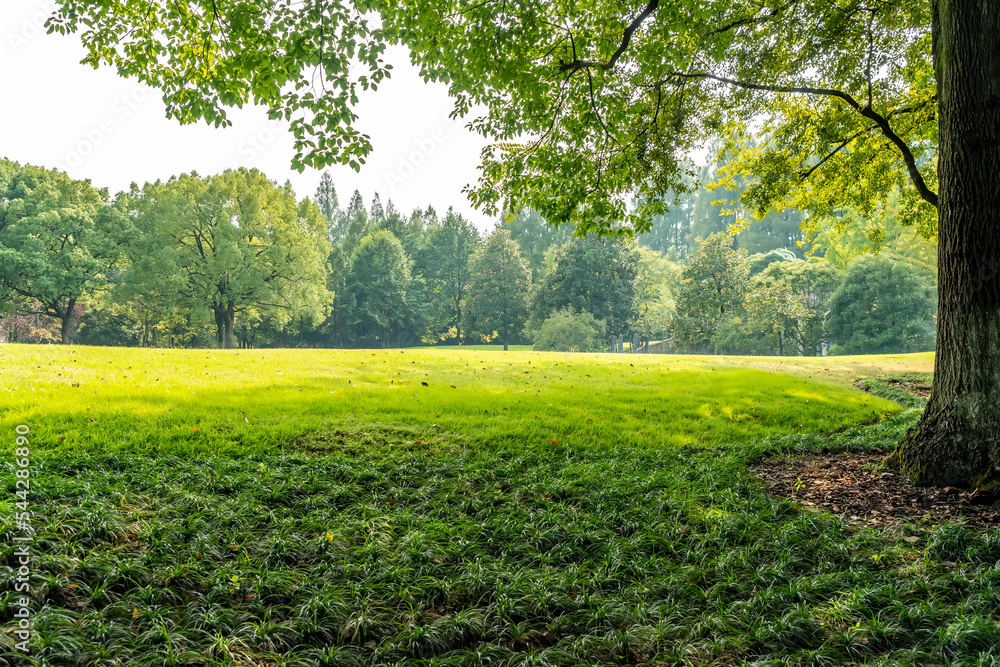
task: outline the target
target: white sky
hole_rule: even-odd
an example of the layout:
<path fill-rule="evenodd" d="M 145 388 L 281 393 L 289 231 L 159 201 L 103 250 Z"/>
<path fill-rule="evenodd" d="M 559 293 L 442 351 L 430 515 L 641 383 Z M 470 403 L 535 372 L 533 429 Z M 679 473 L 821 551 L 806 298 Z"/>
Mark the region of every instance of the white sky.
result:
<path fill-rule="evenodd" d="M 65 171 L 73 178 L 90 179 L 95 186 L 108 188 L 114 193 L 129 186 L 192 171 L 206 176 L 234 166 L 256 167 L 280 184 L 290 179 L 299 197 L 314 195 L 321 171 L 308 168 L 301 174 L 291 169 L 292 137 L 281 124 L 269 120 L 263 108 L 230 111 L 233 127 L 218 129 L 203 124 L 184 126 L 165 118 L 164 106 L 156 91 L 121 77 L 111 68 L 96 70 L 78 63 L 85 53 L 76 36 L 45 35 L 42 25 L 52 6 L 51 0 L 5 0 L 0 6 L 0 67 L 4 73 L 6 95 L 0 106 L 0 157 Z M 329 168 L 343 208 L 356 188 L 361 192 L 367 207 L 376 191 L 385 205 L 389 199 L 407 216 L 413 208 L 433 205 L 440 214 L 452 206 L 484 230 L 494 223 L 470 205 L 461 189 L 478 178 L 479 153 L 486 141 L 447 116 L 452 107 L 444 85 L 423 83 L 403 49 L 394 49 L 385 58 L 394 66 L 391 79 L 382 83 L 377 92 L 364 91 L 360 96 L 358 129 L 370 135 L 374 150 L 358 174 L 346 166 Z"/>

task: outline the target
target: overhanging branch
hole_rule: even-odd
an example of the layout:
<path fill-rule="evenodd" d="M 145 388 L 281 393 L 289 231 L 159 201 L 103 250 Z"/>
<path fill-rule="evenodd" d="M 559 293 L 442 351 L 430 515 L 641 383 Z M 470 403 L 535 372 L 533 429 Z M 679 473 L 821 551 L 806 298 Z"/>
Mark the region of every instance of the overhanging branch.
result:
<path fill-rule="evenodd" d="M 862 116 L 873 121 L 881 131 L 899 150 L 907 167 L 911 180 L 923 199 L 936 208 L 939 196 L 927 186 L 917 167 L 915 158 L 905 141 L 894 132 L 886 117 L 876 112 L 869 105 L 863 106 L 851 95 L 840 90 L 803 86 L 783 86 L 751 83 L 705 73 L 674 73 L 666 79 L 707 79 L 746 89 L 767 92 L 798 94 L 808 94 L 838 98 L 846 103 Z"/>

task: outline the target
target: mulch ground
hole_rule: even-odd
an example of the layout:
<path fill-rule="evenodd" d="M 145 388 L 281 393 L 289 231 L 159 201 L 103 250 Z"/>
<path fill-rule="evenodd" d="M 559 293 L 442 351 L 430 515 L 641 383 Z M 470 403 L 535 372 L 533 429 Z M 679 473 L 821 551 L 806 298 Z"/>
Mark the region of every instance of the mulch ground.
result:
<path fill-rule="evenodd" d="M 954 487 L 915 487 L 905 478 L 892 471 L 882 469 L 882 463 L 889 453 L 878 450 L 874 453 L 843 453 L 835 455 L 811 455 L 788 459 L 771 459 L 754 466 L 752 470 L 767 486 L 771 496 L 797 499 L 804 507 L 828 510 L 854 523 L 874 528 L 884 528 L 905 524 L 937 525 L 949 520 L 962 519 L 970 528 L 991 529 L 1000 527 L 1000 499 L 983 497 L 975 490 L 971 491 Z M 920 382 L 905 380 L 888 380 L 889 385 L 928 399 L 931 387 Z"/>
<path fill-rule="evenodd" d="M 973 492 L 953 487 L 915 487 L 905 478 L 891 471 L 881 470 L 881 464 L 888 452 L 869 453 L 844 453 L 836 455 L 810 455 L 796 458 L 764 461 L 753 468 L 754 473 L 767 484 L 769 494 L 776 497 L 795 498 L 806 508 L 821 508 L 842 516 L 851 522 L 873 528 L 884 528 L 906 523 L 933 525 L 960 518 L 971 528 L 988 529 L 1000 527 L 1000 505 Z"/>

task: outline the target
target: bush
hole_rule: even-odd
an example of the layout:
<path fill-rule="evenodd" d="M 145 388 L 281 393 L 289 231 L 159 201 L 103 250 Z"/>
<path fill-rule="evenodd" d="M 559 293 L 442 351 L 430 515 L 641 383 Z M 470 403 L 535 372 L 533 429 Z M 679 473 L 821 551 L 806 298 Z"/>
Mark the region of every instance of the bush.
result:
<path fill-rule="evenodd" d="M 575 313 L 569 307 L 554 313 L 544 321 L 535 336 L 533 350 L 540 351 L 592 352 L 604 351 L 604 341 L 606 334 L 606 324 L 604 320 L 598 320 L 588 312 Z"/>

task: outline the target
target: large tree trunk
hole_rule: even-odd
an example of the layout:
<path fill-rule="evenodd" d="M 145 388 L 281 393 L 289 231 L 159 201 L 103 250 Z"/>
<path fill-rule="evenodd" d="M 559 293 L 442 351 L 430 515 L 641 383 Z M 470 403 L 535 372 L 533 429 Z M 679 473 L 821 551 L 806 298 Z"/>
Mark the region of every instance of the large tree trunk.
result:
<path fill-rule="evenodd" d="M 892 458 L 916 484 L 975 486 L 986 492 L 1000 491 L 1000 4 L 995 0 L 938 0 L 935 7 L 935 65 L 938 75 L 939 113 L 939 320 L 932 396 L 920 421 L 901 442 Z"/>
<path fill-rule="evenodd" d="M 224 344 L 225 324 L 225 308 L 219 304 L 213 307 L 216 324 L 216 335 L 217 343 L 221 348 Z"/>
<path fill-rule="evenodd" d="M 61 344 L 68 345 L 72 343 L 73 333 L 73 325 L 74 311 L 76 303 L 76 299 L 70 299 L 64 311 L 58 311 L 60 316 L 60 330 Z"/>
<path fill-rule="evenodd" d="M 224 312 L 224 335 L 225 349 L 234 349 L 235 345 L 234 340 L 235 310 L 234 304 L 231 301 Z"/>

